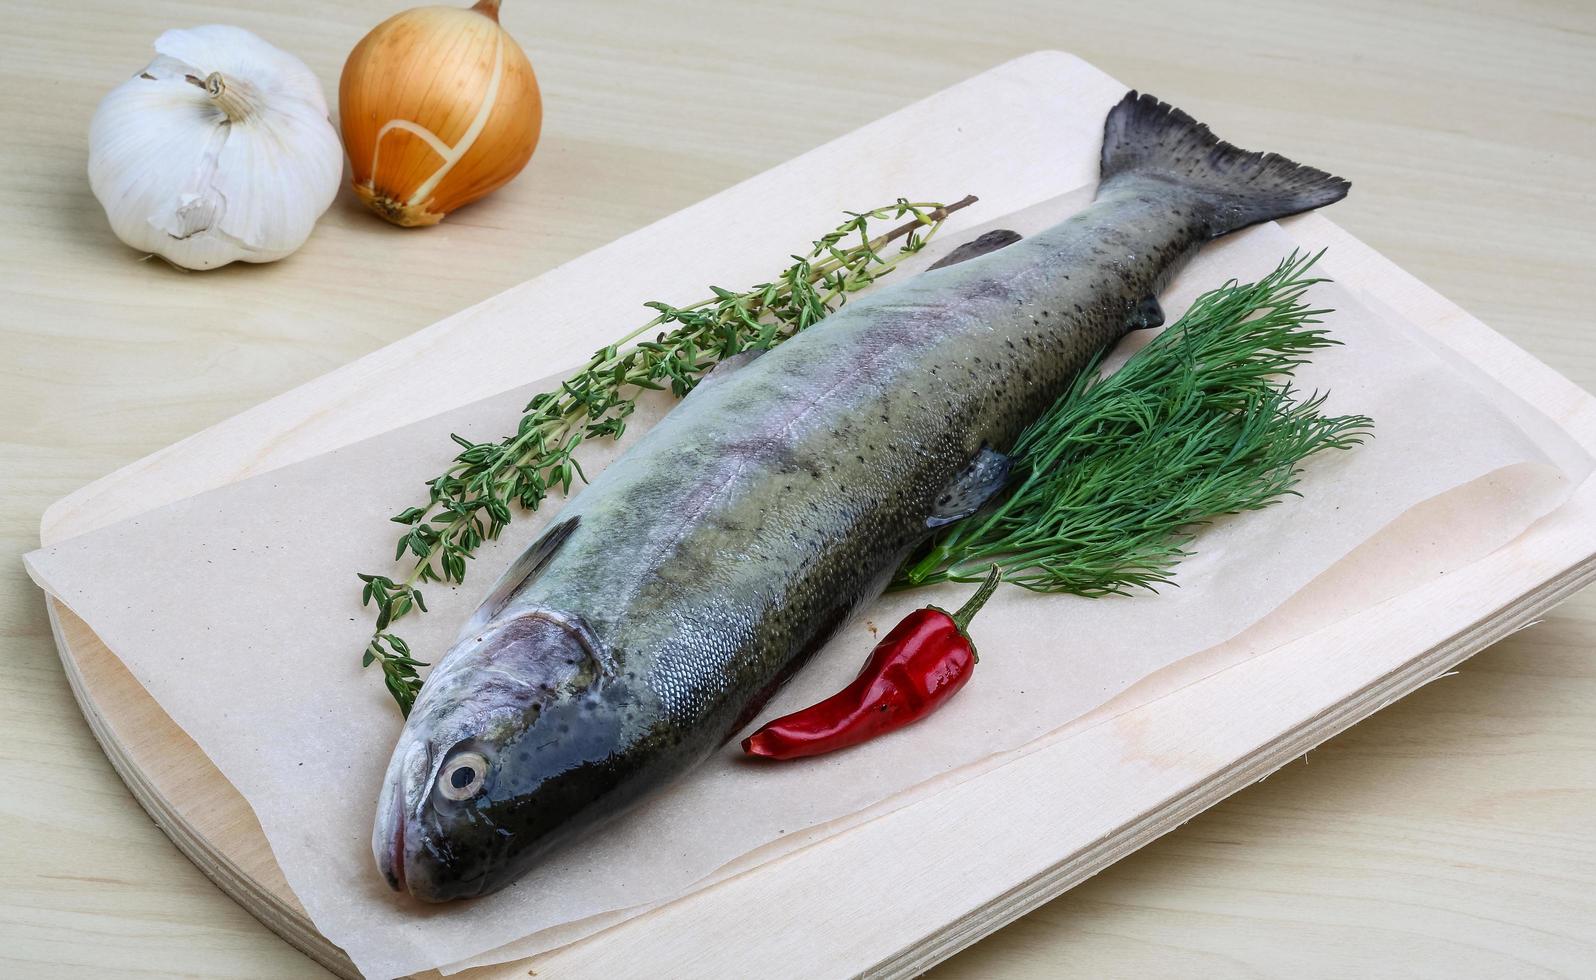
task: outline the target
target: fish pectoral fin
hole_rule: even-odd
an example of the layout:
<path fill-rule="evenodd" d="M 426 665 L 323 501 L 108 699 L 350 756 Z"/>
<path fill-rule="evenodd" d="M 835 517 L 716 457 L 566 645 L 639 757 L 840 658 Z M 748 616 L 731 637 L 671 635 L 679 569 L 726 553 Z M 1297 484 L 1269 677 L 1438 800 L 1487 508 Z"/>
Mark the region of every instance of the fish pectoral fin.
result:
<path fill-rule="evenodd" d="M 975 513 L 1006 486 L 1012 465 L 1011 457 L 984 446 L 975 458 L 936 499 L 932 513 L 926 520 L 927 527 L 936 528 L 958 521 Z"/>
<path fill-rule="evenodd" d="M 461 635 L 478 631 L 501 612 L 516 591 L 540 572 L 569 538 L 580 522 L 580 516 L 575 516 L 551 525 L 510 567 L 500 578 L 492 590 L 461 631 Z"/>
<path fill-rule="evenodd" d="M 1165 315 L 1156 296 L 1150 295 L 1142 300 L 1133 311 L 1129 323 L 1129 329 L 1133 330 L 1159 327 L 1165 323 Z"/>
<path fill-rule="evenodd" d="M 1008 229 L 996 229 L 985 233 L 973 240 L 961 244 L 929 267 L 927 271 L 939 269 L 988 254 L 1021 240 L 1022 236 L 1018 233 Z"/>
<path fill-rule="evenodd" d="M 723 381 L 767 352 L 764 348 L 749 348 L 721 360 L 707 373 L 701 378 L 692 390 L 696 392 Z"/>

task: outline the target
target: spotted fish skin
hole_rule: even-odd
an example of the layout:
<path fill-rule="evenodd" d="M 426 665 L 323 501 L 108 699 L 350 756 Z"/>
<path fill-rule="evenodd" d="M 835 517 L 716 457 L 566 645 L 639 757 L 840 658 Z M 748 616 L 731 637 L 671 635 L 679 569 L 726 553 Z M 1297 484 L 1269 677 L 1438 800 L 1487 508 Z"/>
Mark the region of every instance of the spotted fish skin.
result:
<path fill-rule="evenodd" d="M 1147 301 L 1203 242 L 1240 227 L 1329 203 L 1346 194 L 1346 182 L 1276 156 L 1247 153 L 1216 140 L 1205 127 L 1152 97 L 1129 93 L 1106 120 L 1102 184 L 1091 208 L 1031 238 L 873 291 L 765 355 L 711 376 L 566 506 L 555 529 L 512 569 L 429 677 L 395 750 L 373 834 L 376 862 L 392 884 L 432 901 L 479 894 L 512 882 L 558 842 L 599 825 L 722 746 L 859 605 L 877 596 L 903 557 L 925 540 L 943 501 L 983 450 L 1002 451 L 1064 391 L 1082 368 L 1146 317 Z M 441 776 L 459 779 L 463 758 L 480 782 L 451 790 Z"/>

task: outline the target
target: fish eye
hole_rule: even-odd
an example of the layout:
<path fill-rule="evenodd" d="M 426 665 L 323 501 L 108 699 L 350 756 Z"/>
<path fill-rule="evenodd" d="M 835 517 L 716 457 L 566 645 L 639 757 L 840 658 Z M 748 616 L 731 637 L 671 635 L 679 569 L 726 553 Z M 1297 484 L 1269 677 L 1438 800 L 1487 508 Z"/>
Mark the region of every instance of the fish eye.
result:
<path fill-rule="evenodd" d="M 437 790 L 444 798 L 454 801 L 462 801 L 476 796 L 484 784 L 488 765 L 486 758 L 480 753 L 468 750 L 456 754 L 446 761 L 440 771 L 435 785 Z"/>

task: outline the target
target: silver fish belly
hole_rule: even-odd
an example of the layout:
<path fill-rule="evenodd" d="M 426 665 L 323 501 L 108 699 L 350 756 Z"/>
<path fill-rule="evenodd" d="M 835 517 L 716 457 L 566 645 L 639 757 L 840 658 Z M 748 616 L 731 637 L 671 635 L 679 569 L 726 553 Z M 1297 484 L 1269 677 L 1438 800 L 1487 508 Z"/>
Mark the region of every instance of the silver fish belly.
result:
<path fill-rule="evenodd" d="M 1092 359 L 1139 323 L 1167 276 L 1204 241 L 1239 227 L 1327 203 L 1345 194 L 1346 183 L 1278 157 L 1246 153 L 1224 144 L 1178 110 L 1133 92 L 1111 114 L 1105 127 L 1104 180 L 1094 205 L 1062 224 L 988 254 L 881 288 L 763 356 L 715 373 L 568 504 L 558 522 L 506 576 L 426 682 L 394 754 L 374 831 L 373 852 L 390 883 L 431 901 L 481 894 L 514 880 L 548 848 L 617 814 L 650 790 L 700 762 L 735 733 L 859 604 L 875 598 L 899 563 L 939 522 L 956 518 L 997 488 L 991 465 Z"/>

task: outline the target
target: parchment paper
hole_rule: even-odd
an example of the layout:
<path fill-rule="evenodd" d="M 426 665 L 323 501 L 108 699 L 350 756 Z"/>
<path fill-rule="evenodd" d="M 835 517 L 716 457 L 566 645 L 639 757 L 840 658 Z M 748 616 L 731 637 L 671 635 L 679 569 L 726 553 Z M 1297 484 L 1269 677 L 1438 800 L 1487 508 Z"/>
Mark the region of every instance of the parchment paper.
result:
<path fill-rule="evenodd" d="M 868 807 L 776 840 L 734 859 L 668 900 L 606 913 L 536 933 L 517 942 L 440 968 L 444 974 L 529 957 L 578 940 L 783 856 L 822 842 L 844 831 L 1043 748 L 1079 735 L 1122 714 L 1309 634 L 1455 570 L 1505 545 L 1566 497 L 1567 483 L 1578 484 L 1593 468 L 1589 455 L 1557 425 L 1513 392 L 1427 332 L 1413 327 L 1367 291 L 1355 290 L 1358 300 L 1390 325 L 1400 324 L 1403 336 L 1428 350 L 1455 372 L 1449 381 L 1473 387 L 1545 454 L 1546 460 L 1516 464 L 1460 485 L 1416 505 L 1332 565 L 1256 623 L 1230 639 L 1152 672 L 1098 707 L 1015 749 L 997 752 L 903 790 Z M 990 228 L 1007 227 L 1029 232 L 1057 221 L 1089 200 L 1087 187 L 958 234 L 956 241 L 968 240 Z M 1110 371 L 1146 339 L 1138 337 L 1126 343 L 1109 364 Z M 937 258 L 929 254 L 904 266 L 909 275 Z M 1328 256 L 1320 269 L 1334 269 L 1334 256 Z"/>
<path fill-rule="evenodd" d="M 533 385 L 35 552 L 27 560 L 34 579 L 83 618 L 251 803 L 286 877 L 319 929 L 369 975 L 394 976 L 492 953 L 488 960 L 550 948 L 749 863 L 783 851 L 789 834 L 811 839 L 838 824 L 1021 747 L 1102 705 L 1138 681 L 1242 632 L 1414 505 L 1489 475 L 1510 508 L 1477 507 L 1472 558 L 1504 543 L 1567 496 L 1570 465 L 1589 468 L 1584 456 L 1539 444 L 1480 388 L 1398 322 L 1368 309 L 1347 289 L 1327 285 L 1314 299 L 1337 310 L 1327 325 L 1348 346 L 1323 352 L 1298 375 L 1305 390 L 1331 389 L 1330 411 L 1370 413 L 1379 427 L 1371 444 L 1310 462 L 1300 498 L 1208 529 L 1179 575 L 1183 587 L 1155 597 L 1085 600 L 1001 590 L 979 623 L 984 655 L 977 681 L 928 722 L 852 751 L 793 766 L 750 765 L 732 748 L 596 837 L 561 852 L 508 890 L 473 902 L 424 908 L 389 892 L 375 871 L 368 846 L 373 804 L 400 720 L 374 675 L 356 670 L 370 619 L 359 609 L 355 571 L 384 571 L 396 528 L 386 517 L 415 500 L 445 459 L 450 431 L 488 440 L 511 428 Z M 873 636 L 918 604 L 958 602 L 963 587 L 887 597 L 837 637 L 766 710 L 765 717 L 816 700 L 851 677 Z M 429 615 L 402 624 L 422 659 L 435 659 L 488 584 L 559 508 L 552 503 L 481 553 L 463 590 L 428 589 Z M 1199 292 L 1230 278 L 1254 279 L 1268 272 L 1294 242 L 1267 225 L 1205 249 L 1164 298 L 1172 319 Z M 1070 195 L 1002 223 L 1025 232 L 1081 205 L 1090 195 Z M 589 473 L 614 456 L 612 449 L 588 455 Z"/>

